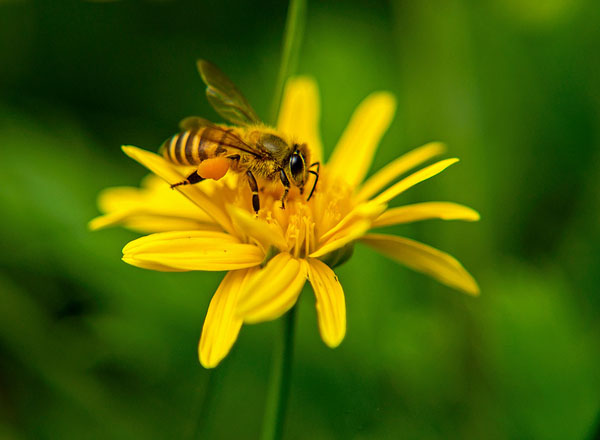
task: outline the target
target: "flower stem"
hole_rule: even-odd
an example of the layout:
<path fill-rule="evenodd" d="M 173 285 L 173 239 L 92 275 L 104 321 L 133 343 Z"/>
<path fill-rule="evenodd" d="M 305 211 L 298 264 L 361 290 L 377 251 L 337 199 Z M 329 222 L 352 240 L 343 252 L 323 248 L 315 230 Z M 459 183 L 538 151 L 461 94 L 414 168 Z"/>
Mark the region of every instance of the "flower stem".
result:
<path fill-rule="evenodd" d="M 282 331 L 274 350 L 272 367 L 268 392 L 261 440 L 279 440 L 282 436 L 290 386 L 291 370 L 293 355 L 294 331 L 295 327 L 296 305 L 282 318 Z"/>
<path fill-rule="evenodd" d="M 287 15 L 282 48 L 282 57 L 272 104 L 269 122 L 274 126 L 276 125 L 282 95 L 285 83 L 289 76 L 293 74 L 297 66 L 301 44 L 303 36 L 306 18 L 306 0 L 290 0 Z"/>
<path fill-rule="evenodd" d="M 274 349 L 273 360 L 261 437 L 262 440 L 279 440 L 282 436 L 290 387 L 291 369 L 292 364 L 296 305 L 282 318 L 282 332 Z M 281 62 L 275 89 L 269 122 L 274 126 L 277 124 L 278 113 L 285 83 L 289 76 L 293 74 L 296 68 L 306 19 L 306 0 L 290 0 L 284 33 Z"/>
<path fill-rule="evenodd" d="M 223 365 L 221 368 L 208 370 L 207 375 L 207 380 L 203 387 L 199 387 L 199 391 L 200 395 L 197 402 L 193 404 L 194 409 L 193 413 L 199 414 L 197 419 L 193 419 L 184 436 L 187 439 L 208 438 L 212 425 L 211 425 L 214 408 L 214 402 L 217 396 L 217 390 L 222 379 L 223 373 Z"/>

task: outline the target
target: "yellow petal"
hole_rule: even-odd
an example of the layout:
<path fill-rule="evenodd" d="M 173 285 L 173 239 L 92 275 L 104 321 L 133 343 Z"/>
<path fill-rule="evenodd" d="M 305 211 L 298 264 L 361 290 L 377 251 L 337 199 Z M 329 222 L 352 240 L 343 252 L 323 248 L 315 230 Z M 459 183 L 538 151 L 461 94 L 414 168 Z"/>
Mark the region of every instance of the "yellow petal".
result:
<path fill-rule="evenodd" d="M 173 268 L 156 262 L 148 261 L 138 260 L 133 257 L 123 257 L 122 260 L 128 264 L 139 268 L 157 271 L 166 272 L 182 272 L 187 270 Z"/>
<path fill-rule="evenodd" d="M 328 231 L 321 235 L 319 239 L 322 243 L 327 241 L 335 235 L 339 235 L 345 229 L 352 225 L 352 223 L 366 219 L 373 220 L 380 216 L 384 211 L 388 205 L 382 204 L 378 204 L 371 202 L 360 204 L 347 214 L 333 227 Z"/>
<path fill-rule="evenodd" d="M 217 231 L 222 230 L 220 226 L 213 222 L 206 223 L 192 219 L 179 217 L 162 216 L 157 214 L 134 210 L 124 210 L 117 212 L 110 213 L 94 218 L 88 223 L 88 227 L 92 230 L 97 230 L 115 226 L 122 226 L 135 231 L 145 233 L 165 232 L 179 230 L 192 230 L 196 229 Z"/>
<path fill-rule="evenodd" d="M 360 240 L 383 254 L 401 263 L 414 270 L 424 273 L 449 286 L 473 295 L 479 294 L 479 287 L 473 278 L 455 258 L 443 252 L 422 243 L 402 237 L 380 234 L 368 234 Z"/>
<path fill-rule="evenodd" d="M 321 257 L 347 245 L 364 235 L 372 226 L 373 221 L 383 213 L 387 206 L 369 202 L 363 203 L 357 206 L 336 225 L 331 230 L 319 237 L 319 245 L 316 250 L 308 256 L 315 258 Z"/>
<path fill-rule="evenodd" d="M 88 226 L 93 230 L 120 225 L 141 232 L 148 233 L 175 230 L 207 229 L 214 230 L 222 229 L 205 212 L 178 192 L 171 190 L 167 184 L 160 178 L 154 175 L 150 175 L 143 179 L 141 187 L 114 187 L 103 190 L 98 197 L 99 209 L 105 214 L 90 221 Z"/>
<path fill-rule="evenodd" d="M 238 314 L 246 323 L 255 323 L 275 319 L 287 312 L 295 303 L 306 280 L 307 270 L 305 261 L 293 258 L 287 253 L 280 253 L 271 259 L 265 267 L 260 270 L 249 283 L 244 292 L 240 297 L 238 305 Z"/>
<path fill-rule="evenodd" d="M 229 204 L 227 209 L 234 223 L 246 236 L 254 239 L 261 243 L 266 251 L 270 246 L 274 246 L 280 250 L 286 251 L 288 246 L 281 228 L 278 224 L 268 222 L 264 219 L 256 216 L 247 211 Z"/>
<path fill-rule="evenodd" d="M 98 203 L 100 210 L 104 213 L 109 213 L 119 211 L 124 209 L 143 208 L 166 215 L 194 218 L 199 218 L 203 221 L 207 221 L 209 218 L 203 210 L 199 209 L 197 205 L 181 195 L 178 191 L 173 190 L 167 185 L 163 179 L 153 174 L 150 174 L 143 178 L 140 187 L 115 187 L 106 189 L 101 192 L 98 198 Z"/>
<path fill-rule="evenodd" d="M 310 259 L 308 263 L 308 276 L 316 297 L 316 307 L 318 318 L 319 328 L 322 339 L 329 347 L 334 348 L 338 346 L 344 338 L 346 330 L 346 311 L 344 293 L 341 285 L 335 273 L 324 263 L 316 259 Z"/>
<path fill-rule="evenodd" d="M 131 146 L 121 147 L 125 153 L 132 158 L 166 181 L 167 183 L 172 184 L 182 181 L 186 178 L 177 168 L 158 155 L 154 153 Z M 175 188 L 204 211 L 227 232 L 234 233 L 233 227 L 229 218 L 224 208 L 218 204 L 214 203 L 212 199 L 207 196 L 195 185 L 182 185 Z"/>
<path fill-rule="evenodd" d="M 356 197 L 360 202 L 368 199 L 379 191 L 401 174 L 421 164 L 445 151 L 445 145 L 438 142 L 432 142 L 415 149 L 401 156 L 387 165 L 372 176 L 366 181 L 357 194 Z"/>
<path fill-rule="evenodd" d="M 381 205 L 371 202 L 360 204 L 348 214 L 335 226 L 323 236 L 319 238 L 319 245 L 316 250 L 308 256 L 316 259 L 322 257 L 336 250 L 341 248 L 365 235 L 372 226 L 375 219 L 381 215 L 386 209 L 387 205 Z"/>
<path fill-rule="evenodd" d="M 336 234 L 324 243 L 319 246 L 316 251 L 312 252 L 309 256 L 313 258 L 321 257 L 334 251 L 363 236 L 371 227 L 372 221 L 370 220 L 361 219 L 361 220 L 356 221 L 349 225 L 337 234 Z"/>
<path fill-rule="evenodd" d="M 123 211 L 107 214 L 96 217 L 88 222 L 88 228 L 93 231 L 105 228 L 124 224 L 131 214 L 131 210 L 123 210 Z M 193 229 L 192 227 L 187 229 Z"/>
<path fill-rule="evenodd" d="M 396 106 L 395 98 L 388 92 L 377 92 L 368 96 L 359 106 L 354 113 L 348 125 L 336 147 L 328 163 L 328 168 L 332 175 L 343 179 L 352 187 L 356 187 L 364 178 L 367 173 L 380 140 L 390 124 L 394 114 Z"/>
<path fill-rule="evenodd" d="M 201 223 L 190 220 L 178 218 L 173 218 L 154 216 L 133 215 L 119 224 L 128 229 L 147 234 L 159 232 L 195 230 L 222 231 L 221 227 L 215 223 Z"/>
<path fill-rule="evenodd" d="M 458 162 L 458 158 L 451 158 L 453 159 L 448 159 L 437 162 L 418 171 L 401 180 L 370 201 L 377 204 L 383 204 L 388 202 L 403 192 L 419 183 L 424 181 L 438 174 L 454 163 Z"/>
<path fill-rule="evenodd" d="M 128 243 L 123 249 L 124 253 L 144 252 L 148 249 L 169 249 L 183 251 L 187 250 L 188 242 L 184 240 L 192 239 L 197 239 L 212 240 L 216 242 L 228 244 L 235 244 L 240 243 L 237 238 L 226 233 L 215 231 L 201 231 L 193 230 L 191 231 L 175 231 L 152 234 L 139 238 Z"/>
<path fill-rule="evenodd" d="M 206 368 L 215 368 L 228 353 L 236 340 L 242 324 L 242 319 L 236 316 L 236 309 L 239 296 L 245 287 L 248 280 L 259 268 L 250 268 L 228 272 L 219 286 L 210 303 L 203 327 L 198 349 L 200 362 Z"/>
<path fill-rule="evenodd" d="M 311 78 L 302 76 L 289 79 L 284 92 L 277 126 L 282 132 L 292 136 L 299 142 L 306 142 L 311 150 L 311 162 L 322 162 L 322 145 L 319 130 L 320 107 L 319 98 L 319 94 L 316 82 Z"/>
<path fill-rule="evenodd" d="M 123 260 L 133 265 L 149 268 L 154 264 L 177 270 L 195 270 L 216 271 L 240 269 L 255 266 L 261 263 L 264 258 L 264 253 L 255 245 L 241 243 L 234 237 L 222 232 L 206 231 L 176 231 L 152 234 L 133 241 L 126 245 L 123 250 Z"/>
<path fill-rule="evenodd" d="M 373 227 L 380 227 L 398 224 L 408 223 L 431 219 L 478 221 L 480 217 L 478 212 L 466 206 L 450 202 L 423 202 L 390 209 L 382 213 L 373 223 Z"/>

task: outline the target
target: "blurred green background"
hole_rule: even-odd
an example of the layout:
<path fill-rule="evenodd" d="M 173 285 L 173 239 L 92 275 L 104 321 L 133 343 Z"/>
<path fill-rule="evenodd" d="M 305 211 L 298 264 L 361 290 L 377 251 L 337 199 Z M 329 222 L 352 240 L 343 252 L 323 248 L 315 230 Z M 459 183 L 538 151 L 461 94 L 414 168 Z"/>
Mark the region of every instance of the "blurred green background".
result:
<path fill-rule="evenodd" d="M 374 171 L 407 150 L 432 140 L 443 140 L 462 163 L 400 197 L 395 203 L 448 199 L 479 209 L 483 220 L 477 224 L 432 221 L 393 230 L 454 254 L 481 283 L 482 297 L 470 298 L 400 266 L 359 245 L 352 260 L 337 270 L 347 297 L 348 333 L 339 349 L 328 350 L 319 338 L 311 290 L 302 294 L 286 439 L 592 439 L 597 429 L 600 400 L 600 225 L 600 9 L 596 0 L 466 0 L 310 2 L 298 72 L 313 75 L 319 82 L 322 101 L 322 133 L 329 154 L 356 105 L 371 91 L 385 89 L 398 95 L 398 113 L 375 158 Z M 245 326 L 233 351 L 217 370 L 208 373 L 197 362 L 196 348 L 209 299 L 223 275 L 219 273 L 158 274 L 121 263 L 121 246 L 138 235 L 120 228 L 90 233 L 86 222 L 98 214 L 95 195 L 106 186 L 137 185 L 146 171 L 119 151 L 123 143 L 153 150 L 176 129 L 179 119 L 194 114 L 219 119 L 207 103 L 194 64 L 199 56 L 213 61 L 232 77 L 263 117 L 267 115 L 277 73 L 286 9 L 285 1 L 14 1 L 0 0 L 0 439 L 257 438 L 261 425 L 272 347 L 279 323 Z M 196 426 L 203 404 L 208 413 L 206 423 Z"/>

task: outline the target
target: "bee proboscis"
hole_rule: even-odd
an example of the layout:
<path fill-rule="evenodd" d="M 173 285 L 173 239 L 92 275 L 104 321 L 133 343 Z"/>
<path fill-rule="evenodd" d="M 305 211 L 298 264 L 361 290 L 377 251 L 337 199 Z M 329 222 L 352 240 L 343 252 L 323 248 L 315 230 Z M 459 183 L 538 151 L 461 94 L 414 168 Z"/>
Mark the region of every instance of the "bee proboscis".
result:
<path fill-rule="evenodd" d="M 309 164 L 310 152 L 306 143 L 295 142 L 285 135 L 265 125 L 260 121 L 252 107 L 231 80 L 214 65 L 204 60 L 199 60 L 197 64 L 199 72 L 206 85 L 206 95 L 213 108 L 223 117 L 233 125 L 216 124 L 200 117 L 189 117 L 180 122 L 181 132 L 168 139 L 161 147 L 161 153 L 164 158 L 176 165 L 187 166 L 196 166 L 196 170 L 183 181 L 173 184 L 172 188 L 181 185 L 194 184 L 209 178 L 218 180 L 229 170 L 236 173 L 245 173 L 252 193 L 252 207 L 257 214 L 260 207 L 258 178 L 273 182 L 279 180 L 285 189 L 281 198 L 281 207 L 285 209 L 285 201 L 292 184 L 298 188 L 302 194 L 310 173 L 315 176 L 314 182 L 307 201 L 313 196 L 318 180 L 320 163 L 316 162 Z"/>

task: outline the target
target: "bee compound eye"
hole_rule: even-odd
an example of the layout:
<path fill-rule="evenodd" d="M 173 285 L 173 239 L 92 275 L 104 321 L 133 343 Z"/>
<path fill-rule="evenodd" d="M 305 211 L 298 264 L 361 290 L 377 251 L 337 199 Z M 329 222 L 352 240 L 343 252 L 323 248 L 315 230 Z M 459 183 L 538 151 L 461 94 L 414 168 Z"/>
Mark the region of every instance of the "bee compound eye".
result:
<path fill-rule="evenodd" d="M 297 154 L 293 154 L 290 159 L 290 170 L 292 174 L 293 177 L 300 176 L 303 172 L 304 166 L 302 158 Z"/>

